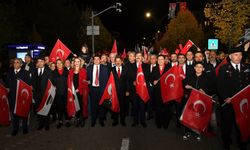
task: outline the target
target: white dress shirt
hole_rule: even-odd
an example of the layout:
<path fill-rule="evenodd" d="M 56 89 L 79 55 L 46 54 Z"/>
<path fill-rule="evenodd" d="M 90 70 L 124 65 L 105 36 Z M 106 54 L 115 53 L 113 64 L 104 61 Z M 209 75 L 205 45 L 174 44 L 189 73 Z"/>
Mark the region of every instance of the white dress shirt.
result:
<path fill-rule="evenodd" d="M 240 62 L 239 64 L 236 64 L 232 62 L 231 63 L 235 70 L 236 70 L 236 65 L 238 66 L 239 72 L 240 70 Z"/>

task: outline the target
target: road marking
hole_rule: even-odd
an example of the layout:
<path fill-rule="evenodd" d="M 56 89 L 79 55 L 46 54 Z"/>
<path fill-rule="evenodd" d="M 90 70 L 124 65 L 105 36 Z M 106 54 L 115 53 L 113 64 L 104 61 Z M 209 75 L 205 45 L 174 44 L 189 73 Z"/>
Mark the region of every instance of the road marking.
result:
<path fill-rule="evenodd" d="M 122 140 L 121 149 L 119 150 L 129 150 L 129 138 L 123 138 Z"/>

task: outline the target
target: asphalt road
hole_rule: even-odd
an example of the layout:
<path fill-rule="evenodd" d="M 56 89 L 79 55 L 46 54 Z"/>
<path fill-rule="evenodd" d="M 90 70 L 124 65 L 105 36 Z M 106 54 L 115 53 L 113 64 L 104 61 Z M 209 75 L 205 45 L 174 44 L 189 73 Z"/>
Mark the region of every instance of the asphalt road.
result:
<path fill-rule="evenodd" d="M 56 129 L 56 123 L 52 124 L 49 131 L 42 130 L 37 132 L 35 120 L 33 120 L 28 135 L 23 135 L 21 129 L 18 134 L 18 135 L 14 137 L 10 136 L 11 131 L 11 127 L 0 127 L 0 150 L 46 150 L 115 150 L 168 150 L 166 149 L 175 150 L 218 150 L 222 149 L 221 139 L 217 136 L 210 138 L 202 136 L 201 142 L 199 142 L 193 139 L 187 141 L 183 141 L 182 136 L 184 132 L 184 129 L 177 129 L 175 126 L 175 121 L 172 121 L 168 129 L 157 129 L 153 120 L 147 121 L 148 127 L 144 128 L 140 126 L 135 127 L 131 127 L 131 120 L 129 117 L 127 120 L 127 127 L 123 127 L 119 125 L 115 127 L 112 127 L 112 120 L 110 119 L 106 122 L 106 126 L 102 127 L 98 124 L 94 127 L 90 127 L 89 119 L 84 128 L 76 128 L 74 125 L 67 129 L 64 125 L 61 129 Z M 233 149 L 237 149 L 234 141 Z M 248 147 L 250 149 L 249 144 Z"/>

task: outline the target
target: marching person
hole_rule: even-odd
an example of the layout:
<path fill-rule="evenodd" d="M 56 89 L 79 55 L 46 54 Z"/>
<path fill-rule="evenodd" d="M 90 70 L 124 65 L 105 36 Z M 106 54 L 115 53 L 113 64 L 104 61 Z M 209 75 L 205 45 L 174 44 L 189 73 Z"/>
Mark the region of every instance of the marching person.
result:
<path fill-rule="evenodd" d="M 35 72 L 33 73 L 32 78 L 34 95 L 35 105 L 35 109 L 39 107 L 39 106 L 42 101 L 47 85 L 49 78 L 51 81 L 52 77 L 52 73 L 50 69 L 45 63 L 45 61 L 43 57 L 39 57 L 37 60 L 37 68 Z M 41 130 L 41 129 L 45 128 L 45 130 L 49 130 L 50 129 L 49 124 L 49 117 L 50 113 L 46 116 L 38 115 L 38 125 L 39 123 L 37 130 Z"/>
<path fill-rule="evenodd" d="M 99 122 L 102 127 L 104 127 L 105 126 L 104 121 L 105 113 L 105 109 L 103 106 L 99 106 L 99 101 L 100 101 L 107 82 L 109 77 L 109 72 L 107 66 L 100 64 L 100 57 L 99 55 L 95 55 L 93 58 L 93 60 L 94 64 L 87 67 L 87 81 L 89 81 L 90 97 L 91 115 L 91 127 L 93 127 L 97 124 L 96 123 L 97 118 L 99 118 Z"/>
<path fill-rule="evenodd" d="M 87 74 L 86 69 L 81 67 L 81 58 L 76 57 L 73 61 L 73 68 L 69 71 L 68 76 L 68 85 L 66 86 L 71 87 L 73 82 L 74 88 L 76 92 L 77 97 L 80 108 L 80 110 L 76 112 L 75 116 L 76 118 L 76 127 L 80 127 L 78 126 L 84 127 L 85 125 L 85 119 L 87 119 L 83 117 L 83 113 L 82 113 L 84 108 L 83 105 L 82 99 L 83 91 L 83 82 L 87 80 Z M 73 117 L 71 116 L 70 116 L 68 117 Z"/>
<path fill-rule="evenodd" d="M 186 91 L 185 92 L 185 97 L 182 102 L 182 108 L 183 108 L 187 101 L 192 89 L 196 89 L 202 91 L 200 92 L 206 93 L 208 92 L 210 87 L 209 88 L 208 84 L 210 81 L 208 75 L 204 73 L 205 67 L 204 69 L 204 64 L 201 62 L 196 62 L 194 66 L 195 74 L 193 75 L 185 76 L 187 77 L 183 80 L 183 84 L 184 86 Z M 185 128 L 185 133 L 183 137 L 184 140 L 186 140 L 192 136 L 193 134 L 198 141 L 200 141 L 201 140 L 200 135 L 196 134 L 186 127 Z"/>
<path fill-rule="evenodd" d="M 24 69 L 21 68 L 22 64 L 22 60 L 18 58 L 16 58 L 14 59 L 14 63 L 13 65 L 14 69 L 12 69 L 7 73 L 6 86 L 6 87 L 9 91 L 8 97 L 10 109 L 10 111 L 12 114 L 12 121 L 13 129 L 11 135 L 13 136 L 17 135 L 19 127 L 19 121 L 22 120 L 23 135 L 28 133 L 28 126 L 27 122 L 28 118 L 20 117 L 14 114 L 15 105 L 16 101 L 17 83 L 17 79 L 20 79 L 26 83 L 30 85 L 31 84 L 31 80 L 29 72 Z"/>
<path fill-rule="evenodd" d="M 120 109 L 120 114 L 116 113 L 113 113 L 113 118 L 114 122 L 113 122 L 112 126 L 116 126 L 118 123 L 120 117 L 120 123 L 122 126 L 126 126 L 125 120 L 126 114 L 128 110 L 128 102 L 125 96 L 126 88 L 126 75 L 127 71 L 124 68 L 122 59 L 120 56 L 116 56 L 115 61 L 115 67 L 111 68 L 113 69 L 111 70 L 114 76 L 118 97 Z"/>
<path fill-rule="evenodd" d="M 166 130 L 168 127 L 171 116 L 170 105 L 168 104 L 164 104 L 162 98 L 161 89 L 159 81 L 161 76 L 170 69 L 170 67 L 169 65 L 165 65 L 165 58 L 163 55 L 159 55 L 157 58 L 158 64 L 155 68 L 154 66 L 150 79 L 152 84 L 153 82 L 153 86 L 154 92 L 153 97 L 155 97 L 156 112 L 155 113 L 155 120 L 157 128 L 159 128 L 164 127 Z"/>
<path fill-rule="evenodd" d="M 246 143 L 241 142 L 241 135 L 236 123 L 234 111 L 231 102 L 231 97 L 248 85 L 250 84 L 250 77 L 249 66 L 246 65 L 241 62 L 242 58 L 243 47 L 242 46 L 240 47 L 234 47 L 230 52 L 230 53 L 229 57 L 231 61 L 227 64 L 221 67 L 219 71 L 218 80 L 218 91 L 220 98 L 220 103 L 222 104 L 227 103 L 226 105 L 221 108 L 221 133 L 224 146 L 224 149 L 228 150 L 230 149 L 230 145 L 232 142 L 231 136 L 233 128 L 236 129 L 237 138 L 237 142 L 240 149 L 242 150 L 246 150 Z"/>
<path fill-rule="evenodd" d="M 147 83 L 147 89 L 149 86 L 149 80 L 150 70 L 148 64 L 143 63 L 143 58 L 142 53 L 138 52 L 136 54 L 136 63 L 131 64 L 130 68 L 128 68 L 128 72 L 127 77 L 130 92 L 126 93 L 131 96 L 130 97 L 132 101 L 133 105 L 133 112 L 134 110 L 133 122 L 131 126 L 134 127 L 137 125 L 138 125 L 140 119 L 140 123 L 144 128 L 147 127 L 146 121 L 145 118 L 145 106 L 146 104 L 144 102 L 136 92 L 135 87 L 136 86 L 137 70 L 140 64 L 141 66 L 142 64 L 142 68 L 145 79 L 146 85 Z"/>
<path fill-rule="evenodd" d="M 65 118 L 66 122 L 66 127 L 68 127 L 70 126 L 69 119 L 67 115 L 66 105 L 67 103 L 67 87 L 68 89 L 67 83 L 68 75 L 68 71 L 66 67 L 64 67 L 62 60 L 58 59 L 56 62 L 56 68 L 54 72 L 53 70 L 52 76 L 54 86 L 55 84 L 56 90 L 55 100 L 52 106 L 54 105 L 57 113 L 58 115 L 58 121 L 57 128 L 61 128 L 61 127 L 63 124 L 63 118 Z"/>

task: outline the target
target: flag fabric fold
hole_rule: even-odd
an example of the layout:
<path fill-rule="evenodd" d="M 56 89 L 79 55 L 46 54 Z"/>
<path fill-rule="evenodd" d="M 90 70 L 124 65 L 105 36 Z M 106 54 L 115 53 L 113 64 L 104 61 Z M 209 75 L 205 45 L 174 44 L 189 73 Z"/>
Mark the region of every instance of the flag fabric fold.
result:
<path fill-rule="evenodd" d="M 10 124 L 11 118 L 9 105 L 8 100 L 8 91 L 1 83 L 0 86 L 0 125 L 6 126 Z"/>
<path fill-rule="evenodd" d="M 18 116 L 27 118 L 29 113 L 32 101 L 32 87 L 27 84 L 23 81 L 21 80 L 17 80 L 17 84 L 16 99 L 14 111 L 14 115 L 15 114 Z"/>
<path fill-rule="evenodd" d="M 213 102 L 211 97 L 195 89 L 193 89 L 185 106 L 182 114 L 180 118 L 181 123 L 187 127 L 198 133 L 204 133 L 206 130 L 211 118 Z"/>
<path fill-rule="evenodd" d="M 111 71 L 108 82 L 107 83 L 101 99 L 99 103 L 99 105 L 101 105 L 110 109 L 114 112 L 118 113 L 120 110 L 118 98 L 115 82 L 115 80 L 112 72 Z"/>
<path fill-rule="evenodd" d="M 145 82 L 145 77 L 143 71 L 141 63 L 138 67 L 137 71 L 136 82 L 136 92 L 145 103 L 148 102 L 149 98 L 150 100 L 149 93 L 147 87 L 146 80 Z"/>

